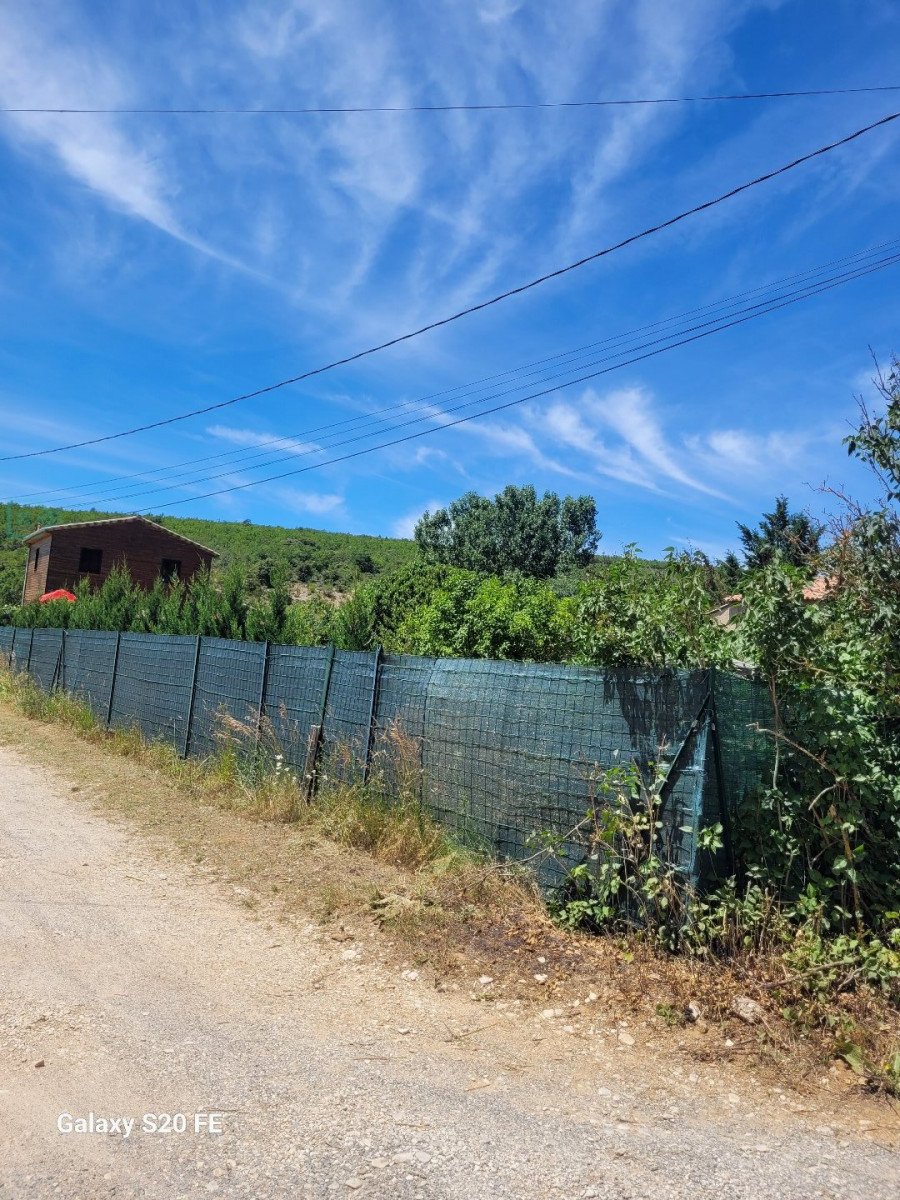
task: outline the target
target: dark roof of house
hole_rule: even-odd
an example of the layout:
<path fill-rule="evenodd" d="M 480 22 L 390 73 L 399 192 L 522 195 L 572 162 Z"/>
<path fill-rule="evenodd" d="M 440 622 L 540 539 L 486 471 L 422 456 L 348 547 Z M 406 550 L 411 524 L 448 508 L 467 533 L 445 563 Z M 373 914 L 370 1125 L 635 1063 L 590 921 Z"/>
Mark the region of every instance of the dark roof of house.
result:
<path fill-rule="evenodd" d="M 22 541 L 27 544 L 54 532 L 67 530 L 89 528 L 120 524 L 127 522 L 139 522 L 191 546 L 217 557 L 218 552 L 168 528 L 138 515 L 88 521 L 83 521 L 44 526 L 24 537 Z"/>

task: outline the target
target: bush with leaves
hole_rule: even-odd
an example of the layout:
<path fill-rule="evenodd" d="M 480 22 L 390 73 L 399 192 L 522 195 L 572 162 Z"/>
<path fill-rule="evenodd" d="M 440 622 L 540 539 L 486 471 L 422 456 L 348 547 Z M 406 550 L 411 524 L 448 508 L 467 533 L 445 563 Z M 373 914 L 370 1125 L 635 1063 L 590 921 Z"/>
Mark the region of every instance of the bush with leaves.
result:
<path fill-rule="evenodd" d="M 241 572 L 233 569 L 219 581 L 208 572 L 199 572 L 189 582 L 168 584 L 158 578 L 150 590 L 137 586 L 125 567 L 115 566 L 100 586 L 94 588 L 86 578 L 75 587 L 75 604 L 63 600 L 29 604 L 14 611 L 13 623 L 21 627 L 42 628 L 46 627 L 211 636 L 236 639 L 282 641 L 287 627 L 289 596 L 284 581 L 252 600 L 248 598 Z"/>
<path fill-rule="evenodd" d="M 513 573 L 503 577 L 426 563 L 415 564 L 362 587 L 371 602 L 373 642 L 393 651 L 442 656 L 515 659 L 609 665 L 639 664 L 701 666 L 727 659 L 729 637 L 710 621 L 710 611 L 720 592 L 714 571 L 703 555 L 670 553 L 665 563 L 646 563 L 631 546 L 623 558 L 610 558 L 595 565 L 587 577 L 540 581 Z"/>
<path fill-rule="evenodd" d="M 412 614 L 425 607 L 454 574 L 454 569 L 440 564 L 429 564 L 419 559 L 397 569 L 383 574 L 376 579 L 362 584 L 356 591 L 365 593 L 365 602 L 371 612 L 372 640 L 392 652 L 409 652 L 412 648 L 408 626 Z"/>
<path fill-rule="evenodd" d="M 547 583 L 519 576 L 502 579 L 495 576 L 483 577 L 474 572 L 455 571 L 448 576 L 443 586 L 434 593 L 427 604 L 411 614 L 403 627 L 403 637 L 413 653 L 438 656 L 546 661 L 564 661 L 568 654 L 568 632 L 563 617 L 562 603 Z"/>
<path fill-rule="evenodd" d="M 699 667 L 729 660 L 729 636 L 710 620 L 710 610 L 718 597 L 718 587 L 712 567 L 703 554 L 668 551 L 664 570 L 647 572 L 635 546 L 629 546 L 621 559 L 613 560 L 581 585 L 572 601 L 567 602 L 575 661 L 593 665 L 618 666 L 635 663 L 663 667 Z"/>
<path fill-rule="evenodd" d="M 561 836 L 553 836 L 542 830 L 533 832 L 529 841 L 541 852 L 554 856 L 565 872 L 566 880 L 550 899 L 550 911 L 564 927 L 586 929 L 594 932 L 637 931 L 673 952 L 683 946 L 687 918 L 694 896 L 690 878 L 676 866 L 674 839 L 680 835 L 693 836 L 702 852 L 714 853 L 722 847 L 722 825 L 717 822 L 696 830 L 686 827 L 674 831 L 668 814 L 667 769 L 662 763 L 628 763 L 607 768 L 593 768 L 587 778 L 590 805 L 582 822 Z M 575 843 L 584 846 L 584 860 L 574 867 L 567 867 L 564 851 Z"/>
<path fill-rule="evenodd" d="M 282 641 L 287 644 L 302 645 L 326 645 L 332 641 L 335 607 L 317 592 L 304 599 L 293 603 L 287 608 Z"/>
<path fill-rule="evenodd" d="M 745 610 L 739 635 L 742 655 L 755 663 L 769 688 L 773 707 L 772 737 L 776 751 L 772 782 L 747 800 L 739 826 L 743 839 L 741 850 L 748 876 L 776 887 L 786 903 L 803 902 L 818 911 L 821 925 L 834 932 L 895 930 L 900 919 L 900 528 L 900 374 L 896 369 L 882 384 L 887 407 L 884 417 L 872 418 L 864 411 L 859 431 L 847 440 L 849 451 L 874 468 L 885 485 L 880 507 L 868 510 L 846 500 L 830 547 L 823 552 L 822 565 L 829 582 L 819 603 L 810 603 L 802 596 L 805 573 L 776 556 L 750 579 L 744 591 Z"/>

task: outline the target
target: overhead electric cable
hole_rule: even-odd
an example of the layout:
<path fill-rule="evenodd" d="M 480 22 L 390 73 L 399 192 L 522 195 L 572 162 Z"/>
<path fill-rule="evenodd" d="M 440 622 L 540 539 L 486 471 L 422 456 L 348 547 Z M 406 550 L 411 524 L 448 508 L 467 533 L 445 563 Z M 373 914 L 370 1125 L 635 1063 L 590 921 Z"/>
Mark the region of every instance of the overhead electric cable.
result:
<path fill-rule="evenodd" d="M 264 395 L 369 356 L 486 309 L 514 296 L 523 293 L 675 225 L 689 217 L 712 208 L 758 185 L 780 176 L 816 158 L 824 155 L 900 118 L 900 112 L 895 112 L 773 170 L 620 241 L 520 285 L 419 328 L 295 376 L 241 395 L 165 419 L 75 443 L 13 455 L 0 456 L 0 461 L 10 461 L 43 456 L 102 443 L 169 425 L 228 407 L 237 403 Z"/>
<path fill-rule="evenodd" d="M 386 442 L 354 451 L 329 460 L 257 480 L 249 481 L 206 493 L 168 502 L 160 506 L 166 509 L 276 481 L 359 457 L 372 452 L 408 442 L 438 431 L 460 425 L 477 418 L 505 410 L 528 401 L 541 398 L 559 390 L 559 385 L 554 386 L 504 403 L 483 411 L 445 422 L 431 429 L 417 431 Z M 595 371 L 570 381 L 564 386 L 575 386 L 629 365 L 655 357 L 672 349 L 704 339 L 716 333 L 738 326 L 766 314 L 755 312 L 731 320 L 712 329 L 704 330 L 670 344 L 638 355 L 624 362 Z M 841 284 L 830 284 L 817 289 L 812 295 L 829 290 Z M 787 300 L 774 307 L 784 308 L 805 296 Z M 859 278 L 883 268 L 873 267 L 855 276 Z M 895 256 L 891 262 L 897 262 L 900 256 Z"/>
<path fill-rule="evenodd" d="M 741 300 L 823 274 L 837 266 L 852 263 L 859 264 L 893 247 L 900 247 L 900 239 L 893 239 L 769 282 L 722 299 L 603 339 L 520 365 L 486 377 L 336 421 L 287 434 L 261 439 L 253 445 L 180 461 L 165 467 L 157 467 L 57 489 L 50 488 L 7 496 L 8 500 L 19 501 L 46 496 L 73 497 L 121 482 L 129 484 L 141 479 L 153 482 L 183 477 L 175 473 L 178 468 L 229 460 L 252 461 L 269 453 L 264 447 L 277 447 L 319 434 L 373 421 L 378 423 L 383 414 L 394 413 L 455 394 L 472 394 L 475 389 L 513 376 L 530 377 L 548 364 L 574 358 L 586 352 L 610 346 L 701 314 L 729 309 L 738 305 Z"/>
<path fill-rule="evenodd" d="M 276 115 L 339 115 L 506 111 L 646 106 L 710 102 L 752 101 L 846 95 L 900 92 L 899 84 L 851 87 L 666 97 L 590 99 L 585 100 L 403 105 L 374 105 L 284 107 L 49 107 L 0 107 L 0 113 L 13 114 L 84 115 L 159 115 L 163 116 L 192 115 L 246 115 L 253 116 Z"/>
<path fill-rule="evenodd" d="M 383 432 L 388 432 L 418 424 L 426 420 L 440 420 L 431 428 L 329 460 L 283 473 L 162 504 L 164 508 L 269 482 L 338 462 L 456 425 L 578 384 L 717 332 L 730 328 L 867 275 L 900 261 L 900 250 L 881 260 L 817 283 L 794 293 L 772 297 L 763 303 L 746 306 L 728 320 L 720 318 L 695 325 L 600 359 L 599 364 L 631 354 L 625 360 L 561 382 L 557 380 L 549 387 L 454 420 L 447 419 L 448 415 L 486 402 L 519 390 L 514 388 L 449 408 L 437 414 L 425 414 L 400 423 Z M 180 489 L 189 485 L 181 484 L 130 494 L 129 499 Z M 334 444 L 330 449 L 364 440 L 373 434 L 363 434 Z M 191 482 L 203 484 L 232 473 L 223 471 L 222 476 L 213 476 Z M 103 503 L 106 498 L 100 498 L 94 503 Z M 153 507 L 161 507 L 157 500 Z"/>
<path fill-rule="evenodd" d="M 783 307 L 783 302 L 802 299 L 900 261 L 899 251 L 865 268 L 840 275 L 809 288 L 802 288 L 795 292 L 772 297 L 762 302 L 744 307 L 740 312 L 758 315 Z M 223 471 L 178 483 L 170 483 L 140 491 L 122 491 L 94 498 L 93 504 L 101 504 L 122 499 L 127 500 L 179 490 L 195 484 L 204 485 L 222 478 L 233 477 L 235 467 Z M 579 371 L 605 363 L 671 340 L 672 338 L 713 326 L 723 328 L 726 314 L 613 353 L 604 355 L 594 361 L 580 364 Z M 521 382 L 495 393 L 451 406 L 442 411 L 423 414 L 387 427 L 381 432 L 388 432 L 418 424 L 445 414 L 459 412 L 520 391 L 525 384 Z M 277 455 L 253 466 L 249 470 L 259 470 L 288 460 L 324 453 L 328 450 L 363 441 L 376 435 L 377 431 L 360 433 L 325 445 L 309 447 L 294 453 Z M 554 381 L 557 388 L 569 386 L 570 380 L 564 378 L 564 371 L 535 382 L 547 383 Z M 575 363 L 569 363 L 568 371 L 575 369 Z"/>
<path fill-rule="evenodd" d="M 90 502 L 96 505 L 175 490 L 229 476 L 236 470 L 259 470 L 286 460 L 325 452 L 330 449 L 433 418 L 436 412 L 458 412 L 516 392 L 534 377 L 536 383 L 547 383 L 554 379 L 560 387 L 566 386 L 566 373 L 614 360 L 682 335 L 723 322 L 733 313 L 739 297 L 648 325 L 631 333 L 605 339 L 586 348 L 590 353 L 570 351 L 543 360 L 548 365 L 532 371 L 522 367 L 493 376 L 488 382 L 517 377 L 513 385 L 486 395 L 478 395 L 479 385 L 461 385 L 424 399 L 457 394 L 457 399 L 476 394 L 476 399 L 441 410 L 429 405 L 429 411 L 408 421 L 392 425 L 382 416 L 368 422 L 370 426 L 384 426 L 341 440 L 324 440 L 298 449 L 294 444 L 289 451 L 273 454 L 271 450 L 252 453 L 254 447 L 231 453 L 249 456 L 246 462 L 230 463 L 226 470 L 210 475 L 205 472 L 198 477 L 186 479 L 192 472 L 159 472 L 156 480 L 145 479 L 147 471 L 124 477 L 128 482 L 103 495 L 98 494 L 104 483 L 95 481 L 87 486 L 92 492 Z M 880 259 L 873 261 L 871 251 L 864 251 L 837 261 L 842 266 L 838 273 L 822 279 L 823 268 L 815 268 L 789 278 L 787 283 L 806 276 L 807 281 L 794 291 L 779 291 L 781 284 L 770 284 L 742 294 L 746 296 L 768 293 L 762 300 L 740 309 L 742 313 L 773 308 L 786 297 L 802 298 L 815 294 L 825 286 L 849 281 L 873 270 L 889 265 L 900 259 L 900 241 L 884 244 L 892 249 Z M 634 345 L 634 336 L 673 325 L 682 322 L 682 328 L 671 328 L 659 337 Z M 595 347 L 609 347 L 626 342 L 624 348 L 586 362 L 596 352 Z M 685 321 L 710 310 L 715 312 L 714 319 L 684 326 Z M 420 407 L 423 401 L 411 401 L 383 410 L 397 414 L 403 409 Z M 139 479 L 158 485 L 141 491 L 133 489 Z M 58 504 L 67 503 L 61 491 L 48 490 Z M 282 445 L 292 439 L 283 437 L 272 440 Z M 349 422 L 338 422 L 330 426 L 334 430 Z M 212 461 L 220 455 L 197 461 Z M 182 478 L 184 483 L 171 483 Z M 570 360 L 562 365 L 561 359 Z"/>

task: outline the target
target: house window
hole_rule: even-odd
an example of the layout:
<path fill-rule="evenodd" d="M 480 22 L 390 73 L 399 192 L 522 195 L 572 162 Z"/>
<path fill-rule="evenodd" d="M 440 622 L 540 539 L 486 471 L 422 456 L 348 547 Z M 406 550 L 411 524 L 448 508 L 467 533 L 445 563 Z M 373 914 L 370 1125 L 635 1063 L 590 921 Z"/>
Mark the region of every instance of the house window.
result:
<path fill-rule="evenodd" d="M 86 548 L 82 547 L 80 550 L 79 567 L 79 572 L 96 574 L 101 572 L 102 558 L 102 549 Z"/>
<path fill-rule="evenodd" d="M 181 576 L 181 560 L 165 558 L 162 561 L 160 573 L 164 582 L 169 583 L 177 581 Z"/>
<path fill-rule="evenodd" d="M 40 546 L 35 547 L 33 555 L 32 566 L 33 571 L 37 570 L 39 561 L 40 553 Z"/>

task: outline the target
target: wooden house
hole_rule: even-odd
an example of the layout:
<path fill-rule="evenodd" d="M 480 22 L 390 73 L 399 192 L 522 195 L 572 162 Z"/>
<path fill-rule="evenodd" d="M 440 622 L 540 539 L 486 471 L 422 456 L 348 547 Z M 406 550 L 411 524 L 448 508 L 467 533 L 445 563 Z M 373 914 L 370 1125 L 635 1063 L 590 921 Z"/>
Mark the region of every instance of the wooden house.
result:
<path fill-rule="evenodd" d="M 142 588 L 150 589 L 160 575 L 165 581 L 189 580 L 198 570 L 209 567 L 216 552 L 141 516 L 130 516 L 42 527 L 23 539 L 29 550 L 22 596 L 22 604 L 36 600 L 43 594 L 61 588 L 70 590 L 83 579 L 90 579 L 95 587 L 101 585 L 115 565 L 125 565 L 135 582 Z"/>

